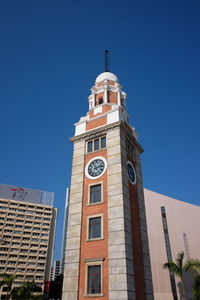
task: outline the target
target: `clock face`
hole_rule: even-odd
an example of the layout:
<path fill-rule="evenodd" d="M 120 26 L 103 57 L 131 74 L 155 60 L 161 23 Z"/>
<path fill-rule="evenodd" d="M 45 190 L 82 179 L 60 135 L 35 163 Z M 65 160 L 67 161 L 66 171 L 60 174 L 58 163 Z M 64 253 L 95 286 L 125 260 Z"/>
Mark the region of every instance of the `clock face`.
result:
<path fill-rule="evenodd" d="M 127 163 L 127 170 L 129 179 L 132 184 L 136 184 L 136 173 L 134 168 L 131 162 L 129 160 Z"/>
<path fill-rule="evenodd" d="M 86 167 L 85 172 L 88 178 L 93 179 L 95 179 L 101 176 L 102 176 L 106 169 L 107 163 L 106 165 L 106 160 L 102 157 L 95 157 L 95 158 L 89 161 Z"/>

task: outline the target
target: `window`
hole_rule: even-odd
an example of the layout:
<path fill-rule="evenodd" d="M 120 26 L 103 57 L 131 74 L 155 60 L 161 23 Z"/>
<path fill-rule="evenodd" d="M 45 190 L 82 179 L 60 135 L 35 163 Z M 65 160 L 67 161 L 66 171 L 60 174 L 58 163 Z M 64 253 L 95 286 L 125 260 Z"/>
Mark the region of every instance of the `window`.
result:
<path fill-rule="evenodd" d="M 99 97 L 98 101 L 98 105 L 104 104 L 103 103 L 103 97 Z"/>
<path fill-rule="evenodd" d="M 19 236 L 13 236 L 13 240 L 20 240 L 22 238 Z"/>
<path fill-rule="evenodd" d="M 99 148 L 99 139 L 95 139 L 97 140 L 94 140 L 94 151 L 98 150 Z"/>
<path fill-rule="evenodd" d="M 103 97 L 99 97 L 99 98 L 95 100 L 95 106 L 103 104 Z"/>
<path fill-rule="evenodd" d="M 52 211 L 52 208 L 45 207 L 44 209 L 47 211 Z"/>
<path fill-rule="evenodd" d="M 89 153 L 95 151 L 100 150 L 104 148 L 106 148 L 106 137 L 104 136 L 105 137 L 100 137 L 93 140 L 87 142 L 87 152 Z"/>
<path fill-rule="evenodd" d="M 101 148 L 105 148 L 106 146 L 106 137 L 102 137 L 101 140 Z"/>
<path fill-rule="evenodd" d="M 89 198 L 91 200 L 89 200 L 90 202 L 88 203 L 93 204 L 97 203 L 102 202 L 102 191 L 101 184 L 96 184 L 98 185 L 91 185 L 90 188 L 90 194 Z"/>
<path fill-rule="evenodd" d="M 88 239 L 90 240 L 94 239 L 98 239 L 102 238 L 102 219 L 101 221 L 102 217 L 100 216 L 97 216 L 93 217 L 89 217 L 88 222 L 89 220 L 88 225 L 89 223 L 88 230 Z"/>
<path fill-rule="evenodd" d="M 126 143 L 126 150 L 128 155 L 132 158 L 134 158 L 134 148 L 130 142 L 128 140 Z"/>
<path fill-rule="evenodd" d="M 35 242 L 39 242 L 39 239 L 35 238 L 32 238 L 32 241 Z"/>
<path fill-rule="evenodd" d="M 87 144 L 88 148 L 87 146 L 87 152 L 92 152 L 93 150 L 93 141 L 89 141 Z"/>
<path fill-rule="evenodd" d="M 102 286 L 101 281 L 102 281 L 101 277 L 101 265 L 88 265 L 87 268 L 87 294 L 101 294 L 102 290 Z"/>
<path fill-rule="evenodd" d="M 5 201 L 0 201 L 0 204 L 4 204 L 7 205 L 7 202 Z"/>
<path fill-rule="evenodd" d="M 18 242 L 12 242 L 12 245 L 20 245 L 20 243 Z"/>
<path fill-rule="evenodd" d="M 17 264 L 16 263 L 16 261 L 9 261 L 6 263 L 13 265 Z"/>
<path fill-rule="evenodd" d="M 25 221 L 26 224 L 32 224 L 34 222 L 30 221 Z"/>
<path fill-rule="evenodd" d="M 36 207 L 32 205 L 28 205 L 28 208 L 34 208 Z"/>

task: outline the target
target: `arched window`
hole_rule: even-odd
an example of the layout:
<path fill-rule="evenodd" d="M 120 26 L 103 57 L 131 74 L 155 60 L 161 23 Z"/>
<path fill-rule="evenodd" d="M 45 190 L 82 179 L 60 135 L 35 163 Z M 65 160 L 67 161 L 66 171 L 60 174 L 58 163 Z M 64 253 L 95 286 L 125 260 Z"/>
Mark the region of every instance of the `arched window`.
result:
<path fill-rule="evenodd" d="M 103 97 L 100 97 L 98 100 L 98 105 L 103 104 Z"/>

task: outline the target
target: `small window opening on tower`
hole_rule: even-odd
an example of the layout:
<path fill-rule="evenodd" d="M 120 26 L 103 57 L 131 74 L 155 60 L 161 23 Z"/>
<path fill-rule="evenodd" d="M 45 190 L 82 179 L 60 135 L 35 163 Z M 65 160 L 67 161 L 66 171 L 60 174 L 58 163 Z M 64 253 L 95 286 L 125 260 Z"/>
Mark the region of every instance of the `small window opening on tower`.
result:
<path fill-rule="evenodd" d="M 106 148 L 106 137 L 104 136 L 102 137 L 100 137 L 93 140 L 88 141 L 87 144 L 87 151 L 88 153 L 99 150 Z"/>
<path fill-rule="evenodd" d="M 102 288 L 101 278 L 102 276 L 101 265 L 91 265 L 87 267 L 87 294 L 90 295 L 97 294 L 101 294 Z"/>
<path fill-rule="evenodd" d="M 128 141 L 126 143 L 126 147 L 127 153 L 133 160 L 134 158 L 134 154 L 135 150 L 131 143 Z"/>
<path fill-rule="evenodd" d="M 103 97 L 100 97 L 98 100 L 98 105 L 104 104 L 103 103 Z"/>
<path fill-rule="evenodd" d="M 96 217 L 89 217 L 89 222 L 88 226 L 89 224 L 88 231 L 88 238 L 89 240 L 93 239 L 97 239 L 102 238 L 102 217 L 100 216 Z"/>
<path fill-rule="evenodd" d="M 94 140 L 94 151 L 98 150 L 99 148 L 99 139 L 95 139 L 97 140 Z"/>
<path fill-rule="evenodd" d="M 94 204 L 102 202 L 102 187 L 101 183 L 99 184 L 98 184 L 90 186 L 90 204 Z"/>

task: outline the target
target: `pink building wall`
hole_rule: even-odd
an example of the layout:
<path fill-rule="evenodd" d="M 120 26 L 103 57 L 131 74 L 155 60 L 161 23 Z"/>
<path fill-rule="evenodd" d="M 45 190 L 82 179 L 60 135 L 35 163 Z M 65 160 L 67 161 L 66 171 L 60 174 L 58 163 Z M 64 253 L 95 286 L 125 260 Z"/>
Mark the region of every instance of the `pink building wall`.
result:
<path fill-rule="evenodd" d="M 165 241 L 163 227 L 161 211 L 161 207 L 165 207 L 172 257 L 174 261 L 179 253 L 184 250 L 185 256 L 185 260 L 188 258 L 196 258 L 200 259 L 200 236 L 199 232 L 200 226 L 200 206 L 192 205 L 166 196 L 144 189 L 147 223 L 150 253 L 155 300 L 174 300 L 172 293 L 169 272 L 161 267 L 167 260 Z M 178 299 L 181 299 L 180 290 L 180 281 L 176 279 Z M 189 287 L 190 283 L 186 279 L 187 291 Z"/>

